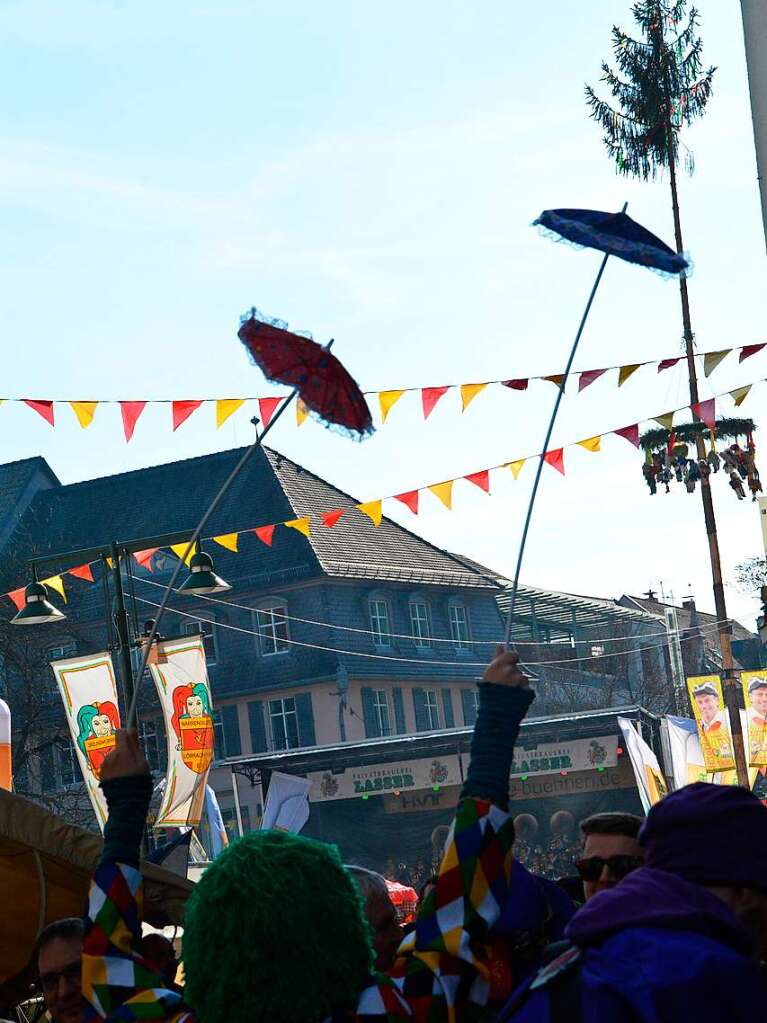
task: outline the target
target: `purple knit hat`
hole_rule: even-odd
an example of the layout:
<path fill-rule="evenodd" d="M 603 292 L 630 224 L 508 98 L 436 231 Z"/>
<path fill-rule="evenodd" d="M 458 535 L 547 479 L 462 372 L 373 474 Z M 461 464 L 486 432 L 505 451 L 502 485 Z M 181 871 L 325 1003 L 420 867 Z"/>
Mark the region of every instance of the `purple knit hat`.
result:
<path fill-rule="evenodd" d="M 645 866 L 667 871 L 696 884 L 752 888 L 767 892 L 767 809 L 756 796 L 739 786 L 725 786 L 699 782 L 685 787 L 668 795 L 651 809 L 639 835 L 639 840 L 645 851 Z"/>

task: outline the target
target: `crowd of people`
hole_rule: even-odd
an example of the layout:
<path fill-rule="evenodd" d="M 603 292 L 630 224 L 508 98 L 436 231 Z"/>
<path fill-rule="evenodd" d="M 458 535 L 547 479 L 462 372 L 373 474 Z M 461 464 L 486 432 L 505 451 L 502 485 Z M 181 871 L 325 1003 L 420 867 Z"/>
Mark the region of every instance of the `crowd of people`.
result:
<path fill-rule="evenodd" d="M 582 822 L 576 866 L 581 886 L 574 901 L 563 888 L 531 871 L 514 853 L 516 828 L 509 812 L 509 772 L 518 728 L 533 698 L 514 654 L 500 651 L 484 675 L 469 767 L 437 877 L 425 879 L 415 924 L 403 936 L 381 875 L 343 863 L 332 846 L 286 832 L 253 832 L 229 846 L 206 871 L 185 905 L 182 988 L 177 982 L 175 954 L 161 941 L 142 938 L 139 852 L 151 791 L 151 778 L 135 733 L 119 732 L 115 750 L 104 761 L 101 784 L 109 807 L 103 854 L 94 876 L 85 920 L 60 921 L 41 935 L 35 952 L 40 988 L 53 1023 L 146 1020 L 211 1023 L 304 1023 L 411 1020 L 427 1023 L 473 1023 L 483 1017 L 503 1023 L 555 1023 L 559 1021 L 664 1023 L 754 1020 L 767 993 L 767 808 L 745 788 L 697 783 L 672 793 L 652 808 L 645 822 L 629 814 L 597 814 Z M 553 855 L 571 854 L 562 842 Z"/>

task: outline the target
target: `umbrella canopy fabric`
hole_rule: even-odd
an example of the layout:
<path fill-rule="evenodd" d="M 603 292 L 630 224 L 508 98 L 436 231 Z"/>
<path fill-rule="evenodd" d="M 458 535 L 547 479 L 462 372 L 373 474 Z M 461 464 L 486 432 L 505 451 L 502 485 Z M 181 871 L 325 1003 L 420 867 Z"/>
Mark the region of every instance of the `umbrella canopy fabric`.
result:
<path fill-rule="evenodd" d="M 310 339 L 288 331 L 284 322 L 265 318 L 254 308 L 241 324 L 238 335 L 253 359 L 269 379 L 297 388 L 301 401 L 325 423 L 337 427 L 359 439 L 373 432 L 372 418 L 364 396 L 354 380 L 341 363 L 329 350 Z"/>
<path fill-rule="evenodd" d="M 593 210 L 575 209 L 556 209 L 544 211 L 533 223 L 556 236 L 577 245 L 596 249 L 622 259 L 657 271 L 664 274 L 677 275 L 688 269 L 689 261 L 623 212 L 613 213 Z"/>

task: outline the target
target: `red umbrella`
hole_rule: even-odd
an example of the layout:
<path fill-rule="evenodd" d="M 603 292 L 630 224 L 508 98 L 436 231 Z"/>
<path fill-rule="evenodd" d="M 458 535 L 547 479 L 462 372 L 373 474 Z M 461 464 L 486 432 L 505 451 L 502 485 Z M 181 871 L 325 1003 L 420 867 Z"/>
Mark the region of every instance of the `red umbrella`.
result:
<path fill-rule="evenodd" d="M 356 383 L 338 359 L 315 341 L 288 331 L 282 321 L 264 319 L 254 308 L 241 324 L 238 335 L 255 362 L 269 379 L 297 388 L 302 402 L 326 423 L 337 426 L 359 438 L 373 432 L 371 415 L 364 396 Z"/>

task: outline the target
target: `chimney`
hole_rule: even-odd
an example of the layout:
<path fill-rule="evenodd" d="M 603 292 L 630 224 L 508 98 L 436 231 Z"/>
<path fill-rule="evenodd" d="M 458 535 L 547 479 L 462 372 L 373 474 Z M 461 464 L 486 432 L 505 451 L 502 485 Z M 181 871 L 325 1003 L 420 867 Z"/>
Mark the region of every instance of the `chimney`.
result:
<path fill-rule="evenodd" d="M 696 612 L 696 608 L 694 596 L 690 596 L 683 599 L 682 604 L 683 609 L 687 610 L 693 614 Z"/>

